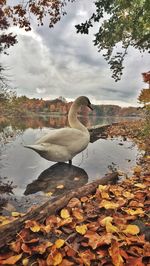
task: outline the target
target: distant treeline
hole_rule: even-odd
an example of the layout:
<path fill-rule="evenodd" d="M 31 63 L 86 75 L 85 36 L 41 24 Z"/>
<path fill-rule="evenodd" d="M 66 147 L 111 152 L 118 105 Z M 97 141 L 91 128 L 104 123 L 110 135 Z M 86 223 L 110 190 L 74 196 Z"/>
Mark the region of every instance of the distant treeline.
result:
<path fill-rule="evenodd" d="M 52 100 L 46 100 L 33 98 L 31 99 L 25 96 L 22 96 L 18 97 L 15 95 L 11 95 L 11 97 L 5 97 L 1 95 L 0 96 L 0 113 L 4 115 L 24 115 L 32 113 L 48 113 L 66 115 L 69 111 L 72 102 L 68 102 L 62 97 Z M 94 111 L 92 112 L 85 108 L 81 110 L 81 113 L 85 115 L 100 116 L 139 116 L 143 113 L 142 109 L 137 108 L 133 107 L 121 108 L 120 106 L 114 105 L 95 105 L 94 107 Z"/>

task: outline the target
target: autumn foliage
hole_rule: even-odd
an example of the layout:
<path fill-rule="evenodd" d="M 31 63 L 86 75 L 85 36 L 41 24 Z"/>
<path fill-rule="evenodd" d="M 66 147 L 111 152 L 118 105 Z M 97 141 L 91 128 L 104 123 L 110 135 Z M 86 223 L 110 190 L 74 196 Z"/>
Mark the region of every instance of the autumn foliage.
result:
<path fill-rule="evenodd" d="M 144 266 L 148 265 L 148 259 L 150 256 L 150 246 L 148 233 L 149 191 L 149 174 L 143 174 L 140 166 L 136 166 L 132 178 L 124 180 L 120 185 L 100 185 L 94 194 L 77 198 L 72 198 L 66 207 L 56 214 L 47 217 L 43 224 L 33 220 L 26 221 L 23 229 L 16 235 L 16 239 L 1 250 L 0 261 L 0 265 L 37 265 L 41 266 L 52 265 L 68 266 L 79 265 L 84 265 L 88 266 L 93 265 L 110 265 L 121 266 L 125 265 L 130 266 L 134 265 L 139 266 Z M 5 224 L 4 218 L 0 223 Z"/>

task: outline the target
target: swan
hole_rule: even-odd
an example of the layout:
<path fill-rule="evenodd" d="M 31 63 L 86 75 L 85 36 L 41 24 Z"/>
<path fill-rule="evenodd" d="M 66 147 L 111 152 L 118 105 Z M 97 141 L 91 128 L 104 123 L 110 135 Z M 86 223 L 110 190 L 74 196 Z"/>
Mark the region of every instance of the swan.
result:
<path fill-rule="evenodd" d="M 51 132 L 45 135 L 38 140 L 36 142 L 34 145 L 25 145 L 24 147 L 34 150 L 36 152 L 42 157 L 50 161 L 59 162 L 64 162 L 69 161 L 69 164 L 72 164 L 72 158 L 76 155 L 81 152 L 88 146 L 90 139 L 90 135 L 88 129 L 78 120 L 77 115 L 78 111 L 81 106 L 87 106 L 92 110 L 93 110 L 90 102 L 88 98 L 84 96 L 79 96 L 73 103 L 70 108 L 68 116 L 68 120 L 70 127 L 59 129 L 52 130 Z"/>

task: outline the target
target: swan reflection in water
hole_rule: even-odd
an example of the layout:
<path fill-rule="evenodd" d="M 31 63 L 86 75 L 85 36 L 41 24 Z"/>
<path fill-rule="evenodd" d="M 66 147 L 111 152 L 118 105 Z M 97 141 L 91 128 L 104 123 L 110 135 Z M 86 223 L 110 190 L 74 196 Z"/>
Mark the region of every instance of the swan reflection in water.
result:
<path fill-rule="evenodd" d="M 56 163 L 41 173 L 38 178 L 31 183 L 27 185 L 24 195 L 29 195 L 41 191 L 45 193 L 52 192 L 54 197 L 55 196 L 56 196 L 63 193 L 75 188 L 81 187 L 82 186 L 88 182 L 88 176 L 86 172 L 81 168 L 65 163 Z"/>

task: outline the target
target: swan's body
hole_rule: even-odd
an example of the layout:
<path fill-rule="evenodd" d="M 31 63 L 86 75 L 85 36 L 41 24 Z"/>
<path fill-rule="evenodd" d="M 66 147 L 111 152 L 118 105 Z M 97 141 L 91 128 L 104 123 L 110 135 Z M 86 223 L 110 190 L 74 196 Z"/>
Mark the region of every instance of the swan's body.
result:
<path fill-rule="evenodd" d="M 80 122 L 77 117 L 77 112 L 81 105 L 83 105 L 87 106 L 92 109 L 91 104 L 88 98 L 83 96 L 76 98 L 69 111 L 68 117 L 68 121 L 70 126 L 71 127 L 59 129 L 53 130 L 49 133 L 42 137 L 33 145 L 28 145 L 24 147 L 26 147 L 32 149 L 38 153 L 41 156 L 46 159 L 50 161 L 59 162 L 63 162 L 67 161 L 71 162 L 72 158 L 79 153 L 85 149 L 88 145 L 90 140 L 90 136 L 89 132 L 86 127 L 82 124 Z"/>

